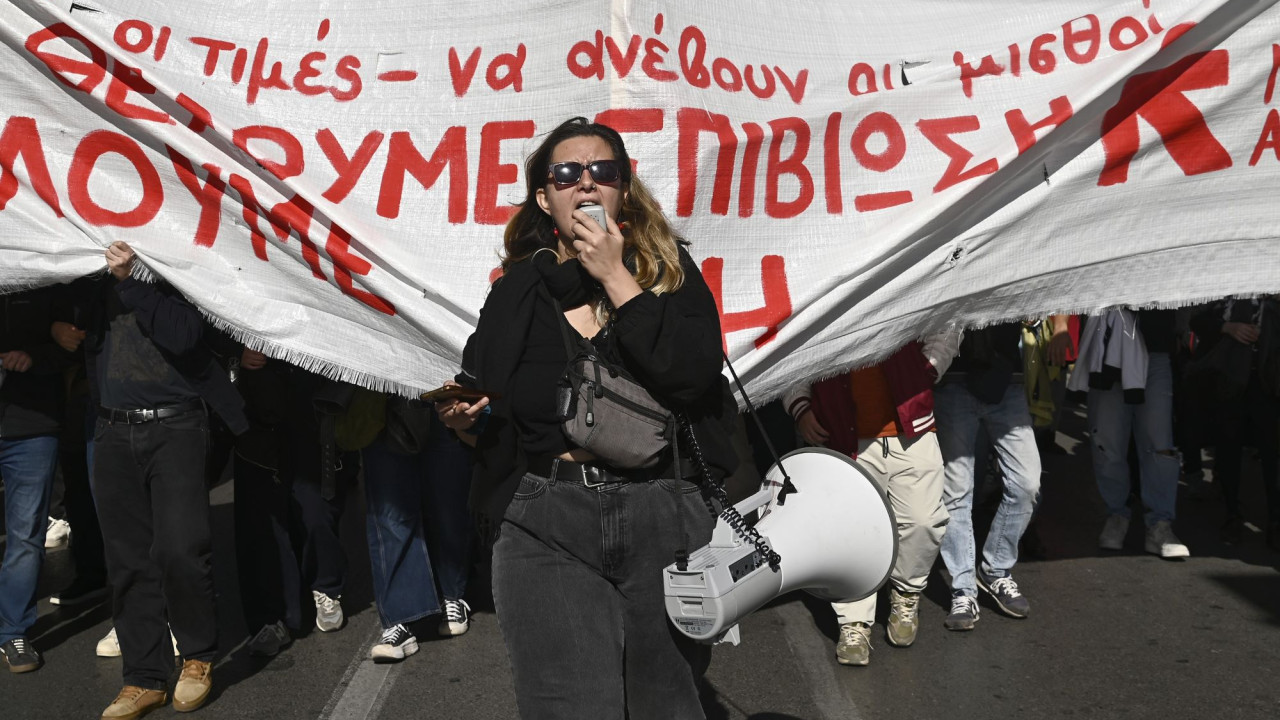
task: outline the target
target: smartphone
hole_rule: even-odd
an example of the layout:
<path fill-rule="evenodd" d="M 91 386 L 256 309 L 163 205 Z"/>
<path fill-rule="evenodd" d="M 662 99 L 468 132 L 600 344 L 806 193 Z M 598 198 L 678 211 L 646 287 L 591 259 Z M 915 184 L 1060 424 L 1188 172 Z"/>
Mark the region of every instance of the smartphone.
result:
<path fill-rule="evenodd" d="M 601 205 L 588 205 L 578 208 L 588 215 L 599 225 L 601 229 L 607 230 L 606 213 L 605 208 Z"/>
<path fill-rule="evenodd" d="M 483 398 L 487 397 L 493 400 L 501 396 L 498 393 L 455 385 L 448 385 L 420 394 L 420 400 L 424 402 L 436 403 L 454 400 L 471 403 L 476 402 Z"/>

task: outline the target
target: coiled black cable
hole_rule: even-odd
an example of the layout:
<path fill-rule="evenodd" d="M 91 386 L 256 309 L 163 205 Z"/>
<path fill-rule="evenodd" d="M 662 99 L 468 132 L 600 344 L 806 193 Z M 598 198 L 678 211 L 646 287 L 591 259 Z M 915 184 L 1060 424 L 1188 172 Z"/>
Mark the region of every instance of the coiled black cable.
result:
<path fill-rule="evenodd" d="M 758 556 L 764 559 L 773 571 L 778 571 L 780 564 L 780 555 L 774 551 L 765 538 L 753 527 L 748 525 L 747 521 L 730 502 L 722 480 L 717 480 L 713 475 L 698 443 L 692 425 L 683 413 L 675 413 L 682 434 L 687 444 L 690 456 L 698 473 L 703 479 L 703 499 L 712 515 L 717 515 L 716 509 L 712 499 L 720 503 L 722 508 L 718 516 L 724 521 L 741 537 L 755 547 Z"/>

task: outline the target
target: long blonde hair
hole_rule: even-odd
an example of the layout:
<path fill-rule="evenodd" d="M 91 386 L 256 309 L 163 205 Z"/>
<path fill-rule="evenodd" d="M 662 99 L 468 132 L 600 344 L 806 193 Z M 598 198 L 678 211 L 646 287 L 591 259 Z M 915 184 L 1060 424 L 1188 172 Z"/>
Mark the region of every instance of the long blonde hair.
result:
<path fill-rule="evenodd" d="M 586 136 L 601 138 L 609 145 L 619 166 L 621 188 L 625 193 L 617 223 L 623 228 L 624 254 L 635 265 L 632 273 L 640 287 L 658 294 L 675 291 L 683 285 L 684 271 L 680 262 L 678 246 L 684 240 L 675 234 L 656 201 L 641 181 L 632 175 L 630 158 L 620 135 L 607 125 L 588 122 L 584 117 L 575 117 L 566 121 L 551 131 L 525 162 L 526 197 L 505 226 L 502 269 L 529 258 L 540 249 L 556 250 L 557 242 L 553 220 L 537 204 L 536 192 L 547 185 L 549 161 L 556 146 L 568 139 Z"/>

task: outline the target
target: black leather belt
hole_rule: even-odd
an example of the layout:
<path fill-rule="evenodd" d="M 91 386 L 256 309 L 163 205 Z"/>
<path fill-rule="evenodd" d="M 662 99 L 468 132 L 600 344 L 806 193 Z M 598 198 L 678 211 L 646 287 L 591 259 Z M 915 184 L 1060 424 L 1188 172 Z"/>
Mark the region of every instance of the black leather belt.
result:
<path fill-rule="evenodd" d="M 590 488 L 619 483 L 636 482 L 646 482 L 660 478 L 675 479 L 675 470 L 670 463 L 646 469 L 615 470 L 591 462 L 583 463 L 564 460 L 553 456 L 537 456 L 529 459 L 526 468 L 527 472 L 547 478 L 555 482 L 579 483 Z M 698 477 L 688 465 L 682 465 L 684 471 L 683 478 L 691 482 L 698 482 Z"/>
<path fill-rule="evenodd" d="M 176 405 L 156 408 L 136 409 L 121 409 L 102 407 L 98 407 L 98 415 L 112 423 L 137 424 L 174 417 L 204 409 L 204 404 L 202 400 L 196 399 Z"/>

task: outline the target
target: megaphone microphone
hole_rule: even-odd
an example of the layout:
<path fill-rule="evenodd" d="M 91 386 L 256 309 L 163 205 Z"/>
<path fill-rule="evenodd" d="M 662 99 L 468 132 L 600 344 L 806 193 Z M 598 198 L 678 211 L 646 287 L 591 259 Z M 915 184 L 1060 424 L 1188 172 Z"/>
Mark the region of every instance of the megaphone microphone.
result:
<path fill-rule="evenodd" d="M 765 488 L 734 506 L 740 515 L 766 508 L 755 529 L 781 559 L 776 568 L 771 568 L 767 557 L 750 541 L 729 512 L 720 514 L 709 544 L 689 555 L 686 569 L 673 564 L 664 569 L 666 609 L 675 627 L 688 637 L 705 642 L 740 642 L 737 625 L 741 619 L 781 595 L 801 588 L 826 601 L 839 602 L 857 601 L 876 592 L 888 578 L 897 556 L 896 520 L 883 490 L 866 470 L 846 455 L 824 448 L 805 448 L 786 455 L 766 473 Z M 788 474 L 796 489 L 783 504 L 774 502 L 774 493 Z"/>

